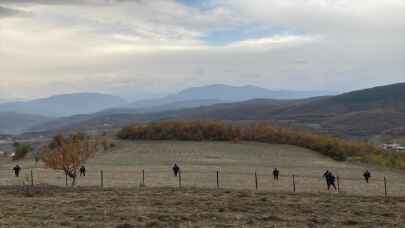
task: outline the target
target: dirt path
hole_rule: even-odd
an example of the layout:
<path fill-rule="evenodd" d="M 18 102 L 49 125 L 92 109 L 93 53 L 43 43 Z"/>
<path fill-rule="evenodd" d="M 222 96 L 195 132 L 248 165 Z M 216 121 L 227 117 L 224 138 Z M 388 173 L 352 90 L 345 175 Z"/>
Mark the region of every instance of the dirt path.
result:
<path fill-rule="evenodd" d="M 405 227 L 405 198 L 391 198 L 387 200 L 381 197 L 359 197 L 331 194 L 305 194 L 275 193 L 184 188 L 180 190 L 175 188 L 116 189 L 110 189 L 100 190 L 92 188 L 77 188 L 72 190 L 61 188 L 44 188 L 37 190 L 29 197 L 22 191 L 18 191 L 14 188 L 0 188 L 0 227 L 49 227 L 100 228 L 107 227 L 111 228 L 150 227 L 268 227 L 276 228 L 297 227 L 303 228 L 318 227 L 365 227 L 370 228 L 393 227 Z"/>

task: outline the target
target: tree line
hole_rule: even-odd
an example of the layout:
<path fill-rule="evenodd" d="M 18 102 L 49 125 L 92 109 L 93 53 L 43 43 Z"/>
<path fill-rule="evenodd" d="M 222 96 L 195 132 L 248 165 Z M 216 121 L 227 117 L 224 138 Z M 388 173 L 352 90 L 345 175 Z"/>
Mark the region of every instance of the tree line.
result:
<path fill-rule="evenodd" d="M 246 141 L 252 141 L 276 144 L 286 144 L 293 145 L 313 150 L 339 161 L 344 161 L 348 159 L 356 159 L 365 162 L 374 162 L 392 167 L 405 168 L 405 156 L 396 154 L 388 154 L 381 151 L 376 147 L 368 143 L 347 140 L 336 138 L 331 136 L 298 130 L 274 127 L 269 124 L 263 124 L 259 123 L 246 126 L 232 124 L 216 121 L 165 121 L 145 124 L 134 124 L 127 127 L 118 132 L 118 138 L 126 140 L 167 140 L 212 141 L 229 141 L 233 142 Z"/>

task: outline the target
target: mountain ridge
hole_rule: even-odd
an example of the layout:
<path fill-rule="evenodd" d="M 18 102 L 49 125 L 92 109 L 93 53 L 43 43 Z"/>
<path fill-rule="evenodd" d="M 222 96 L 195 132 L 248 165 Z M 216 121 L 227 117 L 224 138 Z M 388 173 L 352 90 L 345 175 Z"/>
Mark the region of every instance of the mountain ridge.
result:
<path fill-rule="evenodd" d="M 68 94 L 55 95 L 45 98 L 36 99 L 27 101 L 12 102 L 0 104 L 0 112 L 14 112 L 24 114 L 31 114 L 52 117 L 60 117 L 73 115 L 93 113 L 107 108 L 125 105 L 127 102 L 123 99 L 119 97 L 111 95 L 98 93 L 72 93 Z"/>

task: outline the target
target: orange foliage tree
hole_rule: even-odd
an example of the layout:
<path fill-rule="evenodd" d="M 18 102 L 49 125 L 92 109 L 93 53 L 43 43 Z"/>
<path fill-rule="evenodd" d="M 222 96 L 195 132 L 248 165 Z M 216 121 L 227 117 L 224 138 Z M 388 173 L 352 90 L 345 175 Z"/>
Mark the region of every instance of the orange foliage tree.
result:
<path fill-rule="evenodd" d="M 72 178 L 72 186 L 74 186 L 76 182 L 77 172 L 80 167 L 85 161 L 94 156 L 97 151 L 99 143 L 98 139 L 91 138 L 88 136 L 80 133 L 76 133 L 71 135 L 67 137 L 60 136 L 55 136 L 49 145 L 44 147 L 41 154 L 41 158 L 47 167 L 57 170 L 63 170 L 66 176 Z"/>

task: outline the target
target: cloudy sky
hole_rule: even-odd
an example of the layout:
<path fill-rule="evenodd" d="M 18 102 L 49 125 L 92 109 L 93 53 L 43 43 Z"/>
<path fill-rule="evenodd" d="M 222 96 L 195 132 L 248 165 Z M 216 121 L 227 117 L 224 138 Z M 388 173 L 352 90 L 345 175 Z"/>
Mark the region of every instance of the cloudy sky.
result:
<path fill-rule="evenodd" d="M 405 0 L 176 0 L 0 0 L 0 98 L 26 98 L 41 97 L 55 94 L 87 91 L 117 94 L 133 99 L 173 92 L 187 87 L 218 83 L 237 85 L 251 84 L 272 89 L 316 90 L 345 91 L 379 85 L 405 81 Z"/>

